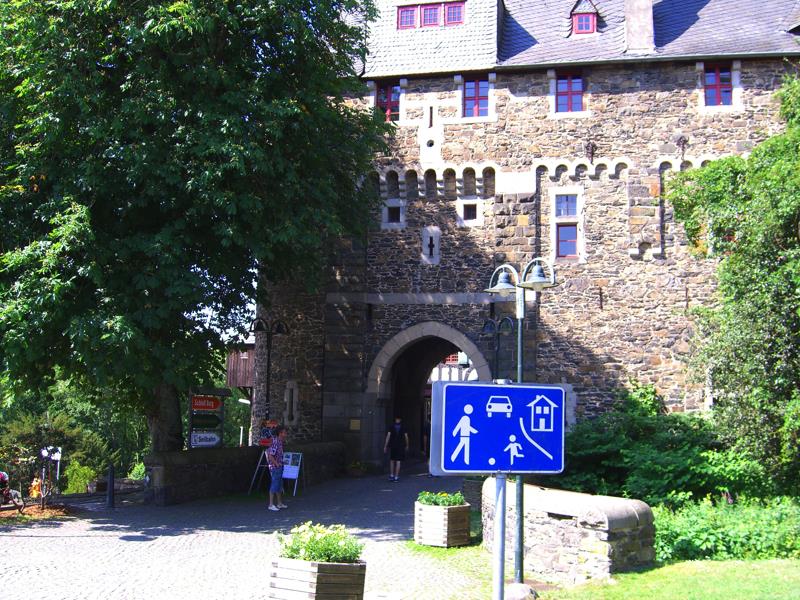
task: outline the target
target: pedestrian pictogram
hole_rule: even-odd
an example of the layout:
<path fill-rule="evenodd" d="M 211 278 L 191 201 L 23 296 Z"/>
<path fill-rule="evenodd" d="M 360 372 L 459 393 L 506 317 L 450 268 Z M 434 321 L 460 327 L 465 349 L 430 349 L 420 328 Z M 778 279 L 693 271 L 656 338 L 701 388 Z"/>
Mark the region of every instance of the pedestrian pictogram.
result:
<path fill-rule="evenodd" d="M 431 472 L 437 475 L 505 472 L 522 473 L 560 473 L 563 469 L 564 457 L 565 392 L 562 387 L 536 384 L 514 384 L 504 385 L 442 381 L 435 383 L 432 392 Z"/>

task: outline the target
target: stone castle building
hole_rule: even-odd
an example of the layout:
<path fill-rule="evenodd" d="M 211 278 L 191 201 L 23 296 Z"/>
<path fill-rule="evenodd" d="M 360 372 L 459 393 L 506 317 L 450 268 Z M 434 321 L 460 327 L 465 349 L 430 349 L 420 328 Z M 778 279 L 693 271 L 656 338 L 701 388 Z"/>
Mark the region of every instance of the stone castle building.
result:
<path fill-rule="evenodd" d="M 536 350 L 536 382 L 568 385 L 572 419 L 605 410 L 630 378 L 656 385 L 673 411 L 702 408 L 703 387 L 686 379 L 693 332 L 689 309 L 714 302 L 714 264 L 691 255 L 684 233 L 663 193 L 669 172 L 697 167 L 718 157 L 745 153 L 782 128 L 774 94 L 791 65 L 786 59 L 799 55 L 800 5 L 793 0 L 477 0 L 414 3 L 409 0 L 378 0 L 379 19 L 369 27 L 370 54 L 363 68 L 364 94 L 353 101 L 396 123 L 389 154 L 377 158 L 370 177 L 385 205 L 365 240 L 345 240 L 332 253 L 326 286 L 315 294 L 278 291 L 266 319 L 279 319 L 288 325 L 289 335 L 273 336 L 267 383 L 266 335 L 257 336 L 254 423 L 267 414 L 288 424 L 297 440 L 344 440 L 355 459 L 380 460 L 385 427 L 395 413 L 404 417 L 417 450 L 428 409 L 424 387 L 433 368 L 449 354 L 464 352 L 481 380 L 491 380 L 496 336 L 481 333 L 487 319 L 514 315 L 514 304 L 483 292 L 494 269 L 504 262 L 519 267 L 538 256 L 555 265 L 560 286 L 527 297 L 525 380 L 531 381 Z M 514 378 L 514 333 L 500 335 L 499 377 Z"/>

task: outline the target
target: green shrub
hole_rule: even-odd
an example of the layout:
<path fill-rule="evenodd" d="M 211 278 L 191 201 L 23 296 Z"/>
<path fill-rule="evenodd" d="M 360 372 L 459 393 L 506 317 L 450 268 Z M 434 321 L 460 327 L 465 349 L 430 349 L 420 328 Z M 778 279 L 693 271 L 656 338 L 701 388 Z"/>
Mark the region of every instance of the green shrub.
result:
<path fill-rule="evenodd" d="M 765 497 L 774 493 L 775 488 L 762 464 L 751 458 L 724 447 L 712 421 L 701 414 L 663 414 L 660 399 L 652 386 L 645 386 L 634 382 L 622 397 L 617 409 L 593 419 L 581 421 L 567 434 L 565 442 L 565 472 L 551 480 L 553 485 L 582 492 L 639 498 L 651 505 L 665 504 L 674 508 L 691 500 L 724 493 L 754 497 Z"/>
<path fill-rule="evenodd" d="M 144 463 L 138 461 L 133 467 L 129 473 L 127 477 L 134 480 L 141 480 L 145 478 L 146 474 L 146 469 Z"/>
<path fill-rule="evenodd" d="M 89 482 L 96 478 L 97 474 L 91 467 L 81 465 L 79 461 L 73 459 L 68 464 L 64 472 L 64 477 L 67 483 L 64 493 L 67 494 L 86 493 Z"/>
<path fill-rule="evenodd" d="M 418 496 L 417 501 L 426 505 L 451 506 L 458 506 L 466 504 L 463 494 L 460 491 L 452 494 L 444 492 L 431 492 L 421 491 Z"/>
<path fill-rule="evenodd" d="M 337 525 L 325 526 L 310 521 L 292 528 L 289 535 L 280 535 L 281 549 L 281 557 L 321 562 L 351 563 L 359 561 L 364 545 L 346 531 L 344 525 Z"/>
<path fill-rule="evenodd" d="M 665 507 L 654 507 L 656 533 L 655 542 L 656 558 L 661 561 L 695 560 L 702 559 L 751 559 L 800 558 L 800 505 L 796 499 L 778 497 L 767 501 L 747 500 L 731 504 L 724 501 L 715 504 L 707 498 L 700 502 L 688 504 L 674 511 Z"/>

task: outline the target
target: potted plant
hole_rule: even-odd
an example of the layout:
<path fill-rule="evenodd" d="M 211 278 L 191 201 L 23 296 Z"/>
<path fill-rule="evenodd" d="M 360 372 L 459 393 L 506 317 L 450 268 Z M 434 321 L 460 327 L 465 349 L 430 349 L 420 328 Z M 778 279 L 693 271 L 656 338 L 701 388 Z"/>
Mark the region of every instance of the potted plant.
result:
<path fill-rule="evenodd" d="M 427 545 L 446 547 L 465 545 L 469 543 L 469 533 L 470 521 L 469 517 L 470 505 L 466 503 L 462 493 L 428 492 L 422 491 L 419 495 L 415 505 L 414 539 L 416 543 Z"/>
<path fill-rule="evenodd" d="M 292 529 L 289 534 L 280 536 L 281 549 L 280 557 L 270 560 L 268 597 L 289 600 L 300 597 L 309 598 L 335 597 L 363 599 L 366 568 L 366 563 L 360 560 L 364 545 L 346 531 L 344 525 L 323 526 L 309 521 Z"/>

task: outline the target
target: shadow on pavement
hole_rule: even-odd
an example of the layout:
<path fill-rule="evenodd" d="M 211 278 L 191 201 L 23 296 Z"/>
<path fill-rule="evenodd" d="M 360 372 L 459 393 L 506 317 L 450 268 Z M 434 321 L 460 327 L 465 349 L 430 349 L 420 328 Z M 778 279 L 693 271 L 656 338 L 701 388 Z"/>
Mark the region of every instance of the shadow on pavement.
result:
<path fill-rule="evenodd" d="M 164 536 L 178 536 L 204 530 L 216 530 L 230 532 L 286 532 L 295 525 L 308 521 L 326 524 L 343 523 L 360 537 L 377 541 L 401 541 L 413 537 L 414 502 L 420 491 L 458 491 L 461 487 L 461 477 L 428 477 L 425 463 L 419 463 L 406 468 L 399 482 L 390 482 L 385 475 L 335 479 L 307 489 L 299 489 L 296 498 L 288 494 L 283 498 L 289 508 L 276 512 L 268 511 L 265 494 L 239 495 L 207 499 L 179 505 L 160 507 L 149 505 L 124 505 L 111 511 L 102 506 L 83 511 L 79 517 L 91 523 L 91 530 L 107 533 L 120 533 L 119 540 L 135 542 L 149 541 Z"/>

